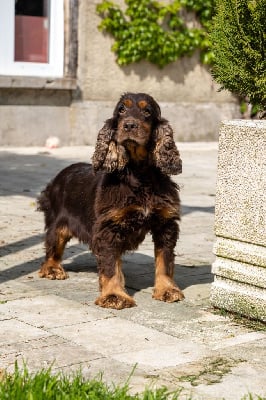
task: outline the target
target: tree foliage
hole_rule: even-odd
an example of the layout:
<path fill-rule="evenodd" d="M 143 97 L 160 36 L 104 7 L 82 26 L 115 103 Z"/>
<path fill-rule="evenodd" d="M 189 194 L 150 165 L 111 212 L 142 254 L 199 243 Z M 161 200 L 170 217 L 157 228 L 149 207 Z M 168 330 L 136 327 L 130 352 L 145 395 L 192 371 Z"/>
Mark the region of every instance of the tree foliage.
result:
<path fill-rule="evenodd" d="M 266 24 L 266 7 L 265 0 L 219 0 L 217 3 L 217 13 L 215 17 L 210 37 L 212 44 L 215 57 L 213 69 L 212 73 L 216 81 L 220 84 L 222 89 L 228 89 L 244 98 L 261 109 L 265 109 L 266 105 L 266 53 L 265 44 L 266 34 L 265 30 Z"/>

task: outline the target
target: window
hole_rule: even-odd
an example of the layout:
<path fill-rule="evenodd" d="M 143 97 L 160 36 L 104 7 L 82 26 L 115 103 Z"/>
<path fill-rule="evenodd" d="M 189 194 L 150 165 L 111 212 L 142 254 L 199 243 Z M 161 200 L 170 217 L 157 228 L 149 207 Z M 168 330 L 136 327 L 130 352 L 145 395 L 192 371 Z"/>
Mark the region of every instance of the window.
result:
<path fill-rule="evenodd" d="M 0 0 L 0 74 L 4 75 L 54 77 L 63 77 L 64 69 L 64 0 Z"/>

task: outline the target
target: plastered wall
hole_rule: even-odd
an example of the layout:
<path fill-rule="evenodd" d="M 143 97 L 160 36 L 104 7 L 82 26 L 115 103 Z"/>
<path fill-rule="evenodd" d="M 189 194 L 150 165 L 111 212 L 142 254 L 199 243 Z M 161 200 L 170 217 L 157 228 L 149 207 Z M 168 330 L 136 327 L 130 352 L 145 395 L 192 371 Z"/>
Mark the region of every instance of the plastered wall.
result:
<path fill-rule="evenodd" d="M 62 145 L 78 144 L 94 144 L 98 132 L 105 120 L 111 116 L 113 109 L 121 94 L 127 91 L 138 92 L 146 92 L 153 96 L 161 105 L 163 116 L 170 121 L 174 129 L 176 141 L 217 140 L 220 121 L 240 117 L 238 101 L 227 91 L 218 92 L 218 86 L 213 82 L 209 69 L 199 64 L 198 54 L 183 59 L 173 63 L 161 69 L 144 61 L 121 68 L 115 61 L 115 54 L 111 52 L 112 38 L 100 32 L 97 27 L 101 20 L 94 9 L 99 0 L 79 0 L 77 86 L 75 90 L 52 90 L 45 88 L 34 89 L 12 88 L 0 88 L 0 145 L 43 145 L 48 136 L 59 136 Z M 117 0 L 117 3 L 123 4 L 122 0 Z"/>

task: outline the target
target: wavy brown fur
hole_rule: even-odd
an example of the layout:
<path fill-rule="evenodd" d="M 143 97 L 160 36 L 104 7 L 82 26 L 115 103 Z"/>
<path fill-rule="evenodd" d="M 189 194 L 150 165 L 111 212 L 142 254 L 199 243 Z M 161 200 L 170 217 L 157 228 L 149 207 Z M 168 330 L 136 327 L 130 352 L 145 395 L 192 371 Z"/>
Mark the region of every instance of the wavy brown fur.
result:
<path fill-rule="evenodd" d="M 41 194 L 38 201 L 39 209 L 45 213 L 46 241 L 46 257 L 38 275 L 51 279 L 64 279 L 69 277 L 61 265 L 61 261 L 65 245 L 73 236 L 86 243 L 96 256 L 98 265 L 100 289 L 101 293 L 95 303 L 101 306 L 119 309 L 134 306 L 136 301 L 126 293 L 121 260 L 122 253 L 137 249 L 147 233 L 151 232 L 155 249 L 155 285 L 153 295 L 155 299 L 170 302 L 181 300 L 184 296 L 173 280 L 174 260 L 174 250 L 179 233 L 178 221 L 180 216 L 179 188 L 168 175 L 180 173 L 182 164 L 179 154 L 173 139 L 173 131 L 168 122 L 161 117 L 160 107 L 151 96 L 143 93 L 126 93 L 120 99 L 114 110 L 113 117 L 106 122 L 98 135 L 92 165 L 84 163 L 73 164 L 59 173 Z"/>

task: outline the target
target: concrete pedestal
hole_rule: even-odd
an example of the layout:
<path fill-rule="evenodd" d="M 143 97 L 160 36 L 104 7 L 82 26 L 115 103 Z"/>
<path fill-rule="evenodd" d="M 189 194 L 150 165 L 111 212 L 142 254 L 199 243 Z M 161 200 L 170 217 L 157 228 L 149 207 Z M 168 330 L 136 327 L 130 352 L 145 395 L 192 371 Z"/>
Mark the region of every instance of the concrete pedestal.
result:
<path fill-rule="evenodd" d="M 219 139 L 218 171 L 215 216 L 215 226 L 216 242 L 214 246 L 214 251 L 216 258 L 212 268 L 215 278 L 211 292 L 211 302 L 214 306 L 238 313 L 248 317 L 266 321 L 266 182 L 266 121 L 251 121 L 237 120 L 224 122 L 220 130 Z"/>

